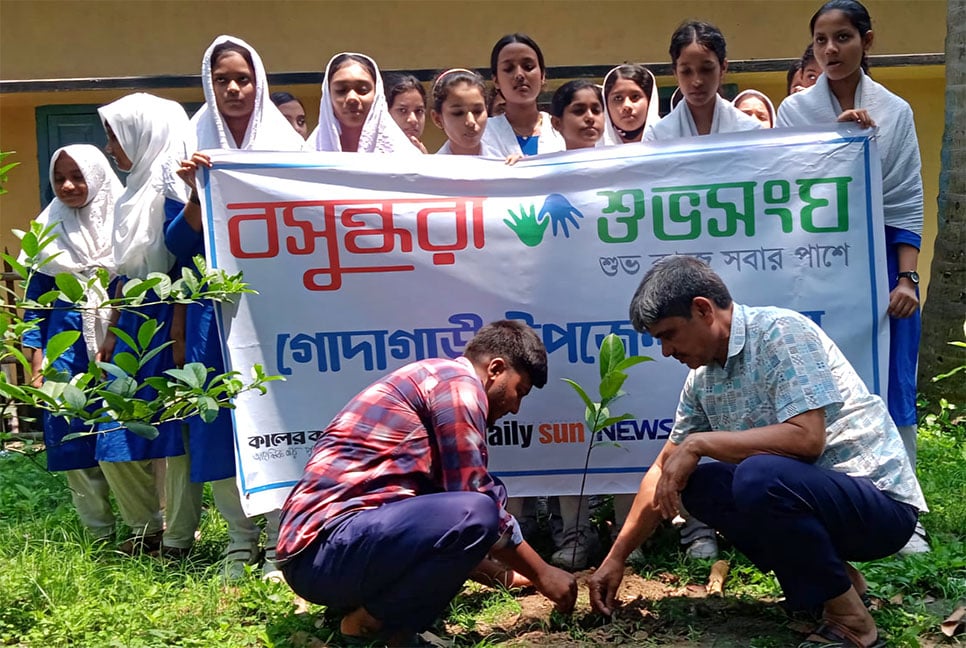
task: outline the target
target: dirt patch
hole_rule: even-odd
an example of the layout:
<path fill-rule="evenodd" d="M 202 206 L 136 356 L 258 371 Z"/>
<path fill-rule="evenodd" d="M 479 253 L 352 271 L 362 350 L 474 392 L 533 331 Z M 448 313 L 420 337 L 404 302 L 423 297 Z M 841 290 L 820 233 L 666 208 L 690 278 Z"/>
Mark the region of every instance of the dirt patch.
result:
<path fill-rule="evenodd" d="M 576 610 L 570 618 L 553 613 L 552 603 L 534 591 L 523 591 L 513 597 L 520 611 L 509 611 L 468 628 L 454 625 L 447 627 L 448 634 L 461 636 L 461 643 L 485 640 L 492 644 L 508 646 L 542 646 L 579 647 L 602 645 L 645 646 L 714 647 L 780 646 L 797 645 L 802 635 L 788 627 L 788 621 L 773 603 L 707 595 L 704 586 L 680 586 L 673 575 L 663 575 L 654 580 L 645 579 L 628 568 L 619 593 L 622 604 L 611 620 L 591 612 L 585 580 L 591 571 L 576 574 L 580 588 Z"/>

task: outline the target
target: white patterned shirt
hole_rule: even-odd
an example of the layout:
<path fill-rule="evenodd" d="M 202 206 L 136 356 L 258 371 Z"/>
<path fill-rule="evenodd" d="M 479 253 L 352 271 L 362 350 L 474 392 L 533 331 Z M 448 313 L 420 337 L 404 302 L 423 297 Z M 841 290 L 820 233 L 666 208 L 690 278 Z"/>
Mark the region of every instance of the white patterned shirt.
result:
<path fill-rule="evenodd" d="M 867 477 L 881 490 L 894 499 L 927 511 L 926 503 L 896 427 L 880 397 L 871 393 L 835 344 L 814 322 L 794 311 L 772 307 L 750 307 L 734 303 L 727 358 L 724 367 L 714 363 L 690 371 L 682 391 L 669 441 L 679 445 L 690 432 L 717 431 L 741 431 L 780 423 L 810 410 L 824 409 L 827 434 L 825 450 L 814 464 L 856 477 Z"/>

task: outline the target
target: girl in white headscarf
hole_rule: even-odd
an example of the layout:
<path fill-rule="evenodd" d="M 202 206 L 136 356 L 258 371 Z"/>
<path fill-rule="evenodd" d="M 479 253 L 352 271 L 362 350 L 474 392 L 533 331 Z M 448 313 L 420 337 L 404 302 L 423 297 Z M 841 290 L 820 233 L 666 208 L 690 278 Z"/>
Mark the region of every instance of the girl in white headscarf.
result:
<path fill-rule="evenodd" d="M 115 205 L 114 260 L 121 279 L 144 278 L 151 272 L 168 273 L 175 260 L 164 245 L 164 222 L 180 212 L 187 199 L 187 188 L 174 173 L 178 160 L 195 147 L 187 116 L 179 103 L 137 92 L 98 109 L 108 135 L 107 153 L 114 158 L 117 168 L 128 173 L 126 190 Z M 149 521 L 133 529 L 135 536 L 121 547 L 122 551 L 135 552 L 160 548 L 162 525 L 151 459 L 184 454 L 179 423 L 157 424 L 158 436 L 151 441 L 111 422 L 101 426 L 102 434 L 97 435 L 96 456 L 113 491 L 128 498 L 130 502 Z M 152 349 L 169 339 L 172 310 L 168 303 L 138 306 L 137 312 L 127 309 L 119 315 L 116 326 L 134 339 L 146 317 L 154 320 L 161 325 L 150 345 Z M 138 373 L 138 379 L 159 375 L 174 366 L 170 346 L 154 356 Z M 98 355 L 105 362 L 129 348 L 109 332 Z M 154 398 L 154 390 L 147 387 L 137 397 Z"/>
<path fill-rule="evenodd" d="M 35 262 L 45 262 L 42 269 L 29 280 L 26 297 L 32 301 L 55 287 L 55 276 L 62 273 L 72 274 L 84 285 L 102 269 L 110 279 L 116 275 L 111 246 L 115 200 L 123 193 L 123 187 L 103 154 L 94 146 L 82 144 L 59 148 L 51 158 L 49 173 L 55 198 L 35 220 L 45 227 L 51 227 L 56 238 L 40 252 Z M 108 484 L 95 458 L 95 436 L 89 435 L 63 441 L 64 435 L 85 430 L 78 423 L 44 413 L 44 434 L 48 470 L 65 471 L 73 502 L 81 521 L 97 540 L 108 541 L 113 537 L 115 520 L 111 507 Z M 37 321 L 37 326 L 23 337 L 24 346 L 32 349 L 33 386 L 41 386 L 44 355 L 48 341 L 56 334 L 65 331 L 79 331 L 83 334 L 74 344 L 53 361 L 52 368 L 70 376 L 86 371 L 106 333 L 108 313 L 97 307 L 109 297 L 96 281 L 85 296 L 84 309 L 77 309 L 59 301 L 52 310 L 25 312 L 25 321 Z M 127 518 L 127 524 L 137 524 L 142 520 Z"/>
<path fill-rule="evenodd" d="M 354 53 L 340 53 L 332 58 L 327 65 L 323 81 L 318 126 L 309 139 L 317 151 L 421 154 L 393 119 L 388 109 L 382 79 L 375 61 L 366 55 Z"/>
<path fill-rule="evenodd" d="M 624 64 L 611 69 L 605 77 L 603 85 L 604 105 L 606 115 L 603 141 L 605 145 L 640 142 L 646 127 L 659 121 L 659 99 L 656 81 L 652 73 L 645 66 L 634 64 Z"/>
<path fill-rule="evenodd" d="M 202 80 L 206 103 L 193 118 L 199 149 L 225 149 L 295 151 L 302 149 L 304 141 L 271 101 L 266 72 L 258 54 L 250 45 L 233 36 L 218 36 L 209 47 L 202 60 Z M 162 550 L 173 555 L 183 554 L 192 546 L 195 532 L 200 522 L 203 484 L 210 481 L 216 506 L 228 523 L 229 544 L 226 550 L 226 576 L 239 578 L 244 572 L 244 565 L 257 560 L 260 528 L 244 515 L 235 479 L 234 432 L 230 412 L 224 408 L 212 424 L 195 417 L 188 421 L 188 454 L 184 457 L 168 458 L 168 476 L 182 506 L 169 512 Z M 221 374 L 225 370 L 212 302 L 205 302 L 176 308 L 174 335 L 183 346 L 182 362 L 199 362 Z M 195 184 L 195 171 L 199 165 L 211 166 L 210 157 L 197 151 L 191 159 L 182 162 L 179 174 L 192 188 L 190 199 L 180 214 L 168 224 L 165 234 L 167 246 L 183 267 L 193 268 L 193 257 L 204 254 L 202 216 Z M 268 514 L 269 552 L 274 550 L 273 530 L 278 526 L 272 515 Z M 269 572 L 276 569 L 267 563 Z"/>
<path fill-rule="evenodd" d="M 757 120 L 744 114 L 717 93 L 728 67 L 725 38 L 718 28 L 706 22 L 692 21 L 681 25 L 672 36 L 669 52 L 672 60 L 673 73 L 684 99 L 673 110 L 660 121 L 647 127 L 642 138 L 644 142 L 720 133 L 727 133 L 758 129 L 762 126 Z"/>
<path fill-rule="evenodd" d="M 776 112 L 773 104 L 769 98 L 763 93 L 757 90 L 749 89 L 738 93 L 732 101 L 733 105 L 744 113 L 756 119 L 761 123 L 763 128 L 774 128 L 775 124 Z"/>

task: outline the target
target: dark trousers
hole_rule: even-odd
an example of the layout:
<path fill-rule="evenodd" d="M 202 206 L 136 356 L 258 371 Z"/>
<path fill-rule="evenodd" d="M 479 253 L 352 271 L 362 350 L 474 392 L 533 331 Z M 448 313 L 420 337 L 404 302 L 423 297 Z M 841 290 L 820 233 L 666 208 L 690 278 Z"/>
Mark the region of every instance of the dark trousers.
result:
<path fill-rule="evenodd" d="M 797 460 L 773 455 L 755 455 L 737 464 L 715 462 L 698 465 L 682 495 L 682 503 L 689 513 L 719 531 L 763 571 L 773 571 L 782 587 L 790 609 L 813 609 L 848 590 L 851 584 L 843 561 L 867 561 L 891 555 L 900 549 L 912 535 L 917 519 L 916 507 L 895 501 L 876 488 L 869 479 L 853 477 Z"/>
<path fill-rule="evenodd" d="M 499 536 L 498 506 L 488 495 L 472 492 L 445 492 L 414 497 L 355 513 L 339 523 L 328 535 L 318 540 L 281 566 L 286 580 L 297 594 L 309 601 L 347 612 L 362 606 L 374 617 L 382 622 L 386 633 L 424 630 L 444 611 L 471 572 L 486 555 Z"/>

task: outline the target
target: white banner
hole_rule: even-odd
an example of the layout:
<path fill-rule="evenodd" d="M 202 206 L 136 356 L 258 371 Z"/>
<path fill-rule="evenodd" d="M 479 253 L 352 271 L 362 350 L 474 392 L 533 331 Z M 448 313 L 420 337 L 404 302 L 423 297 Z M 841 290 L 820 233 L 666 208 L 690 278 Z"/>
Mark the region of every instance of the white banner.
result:
<path fill-rule="evenodd" d="M 212 267 L 241 273 L 258 293 L 223 311 L 220 320 L 228 367 L 247 375 L 255 362 L 287 380 L 271 384 L 267 396 L 243 395 L 234 411 L 240 486 L 249 515 L 279 507 L 302 471 L 316 438 L 342 406 L 361 389 L 392 369 L 428 356 L 458 356 L 481 325 L 503 317 L 524 320 L 542 336 L 549 353 L 549 384 L 526 398 L 518 415 L 505 417 L 489 430 L 490 467 L 515 495 L 578 493 L 590 436 L 582 423 L 584 405 L 562 378 L 574 379 L 595 396 L 599 377 L 595 351 L 606 333 L 619 334 L 630 352 L 655 359 L 631 369 L 625 396 L 612 411 L 635 417 L 605 431 L 591 454 L 586 493 L 633 492 L 667 437 L 687 368 L 663 355 L 653 339 L 628 325 L 628 302 L 647 268 L 662 255 L 691 254 L 712 264 L 740 304 L 784 306 L 807 314 L 837 341 L 872 391 L 885 392 L 888 324 L 879 160 L 873 139 L 847 125 L 836 129 L 780 130 L 686 139 L 660 145 L 629 145 L 529 158 L 510 168 L 501 162 L 457 156 L 396 157 L 350 154 L 211 152 L 214 168 L 203 177 L 207 251 Z"/>

